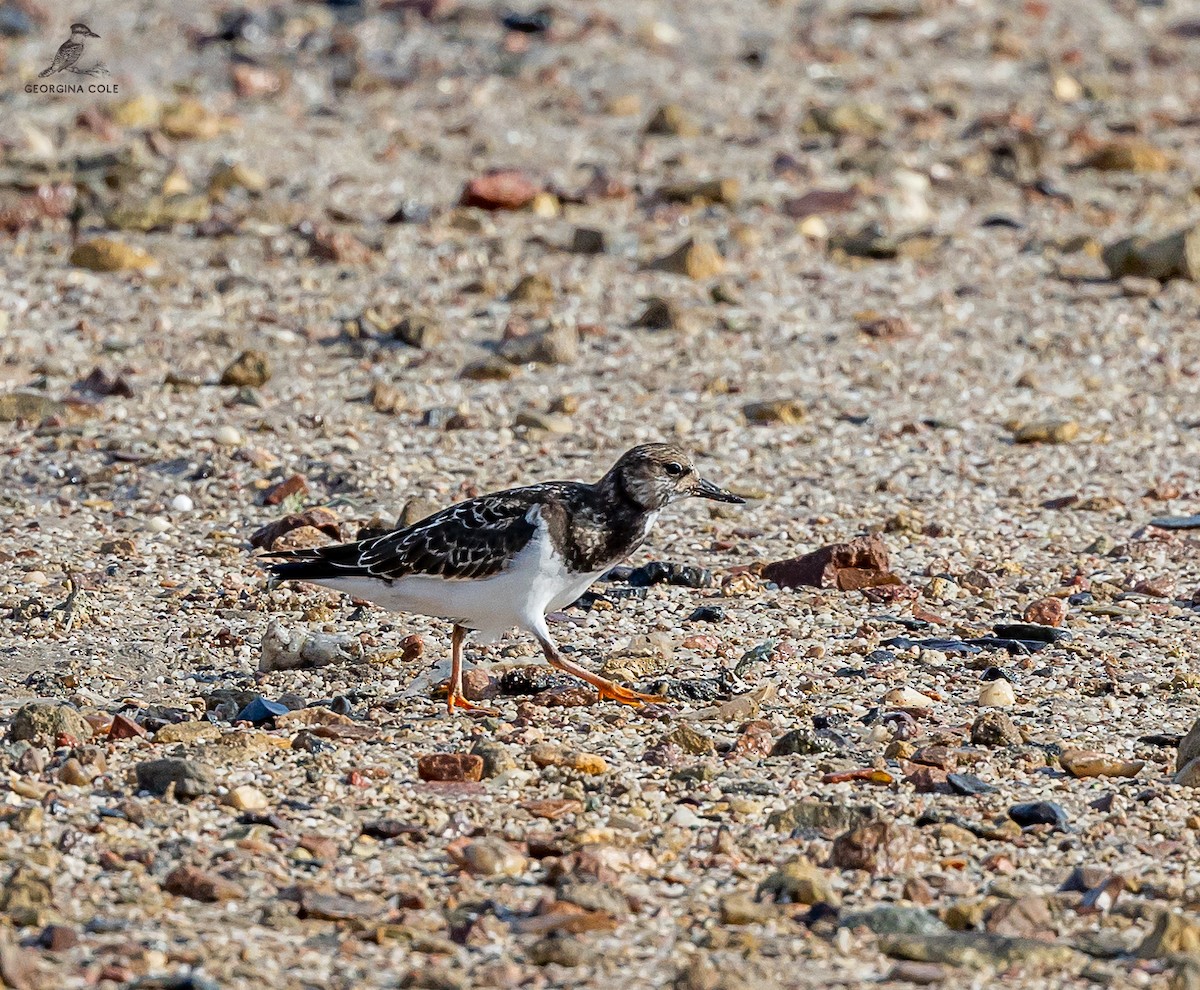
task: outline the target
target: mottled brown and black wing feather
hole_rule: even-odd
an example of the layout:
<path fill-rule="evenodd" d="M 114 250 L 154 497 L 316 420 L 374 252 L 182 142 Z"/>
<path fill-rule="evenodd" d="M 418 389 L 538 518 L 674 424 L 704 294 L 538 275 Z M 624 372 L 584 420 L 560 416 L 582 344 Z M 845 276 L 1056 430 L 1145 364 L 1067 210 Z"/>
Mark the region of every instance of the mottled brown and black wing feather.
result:
<path fill-rule="evenodd" d="M 538 515 L 533 510 L 562 495 L 560 482 L 493 493 L 453 505 L 407 528 L 360 542 L 303 550 L 287 551 L 266 555 L 282 560 L 269 568 L 276 579 L 317 581 L 348 577 L 373 577 L 389 582 L 415 573 L 453 579 L 483 578 L 501 572 L 535 535 Z"/>

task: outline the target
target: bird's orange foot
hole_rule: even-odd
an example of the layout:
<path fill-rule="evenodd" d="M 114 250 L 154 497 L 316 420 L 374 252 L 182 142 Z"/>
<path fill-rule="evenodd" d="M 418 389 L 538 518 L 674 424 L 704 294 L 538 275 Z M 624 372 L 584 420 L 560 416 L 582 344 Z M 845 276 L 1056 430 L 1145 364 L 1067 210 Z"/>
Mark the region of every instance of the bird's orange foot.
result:
<path fill-rule="evenodd" d="M 612 682 L 606 682 L 594 685 L 597 689 L 602 700 L 613 700 L 627 705 L 638 706 L 645 703 L 666 701 L 664 696 L 641 693 Z"/>
<path fill-rule="evenodd" d="M 500 713 L 495 709 L 473 703 L 461 695 L 451 692 L 447 697 L 447 708 L 448 714 L 453 714 L 456 706 L 468 712 L 483 715 L 497 715 Z"/>

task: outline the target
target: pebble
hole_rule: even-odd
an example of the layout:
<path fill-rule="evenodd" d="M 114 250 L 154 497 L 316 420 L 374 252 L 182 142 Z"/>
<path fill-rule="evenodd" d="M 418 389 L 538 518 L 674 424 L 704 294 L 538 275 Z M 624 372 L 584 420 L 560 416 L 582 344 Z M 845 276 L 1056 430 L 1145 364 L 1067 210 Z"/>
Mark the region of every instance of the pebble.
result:
<path fill-rule="evenodd" d="M 267 809 L 270 805 L 265 795 L 255 787 L 248 785 L 242 785 L 231 789 L 225 799 L 225 803 L 236 810 L 243 811 L 259 811 Z"/>
<path fill-rule="evenodd" d="M 146 530 L 153 534 L 160 534 L 169 531 L 172 527 L 171 522 L 166 518 L 162 516 L 152 516 L 146 522 Z"/>
<path fill-rule="evenodd" d="M 1008 680 L 1001 678 L 996 680 L 988 681 L 981 685 L 978 698 L 978 704 L 982 707 L 999 708 L 1010 707 L 1016 704 L 1016 696 L 1012 685 Z"/>
<path fill-rule="evenodd" d="M 194 501 L 187 494 L 179 494 L 174 497 L 170 504 L 172 510 L 178 512 L 191 512 L 194 508 Z"/>
<path fill-rule="evenodd" d="M 195 798 L 212 792 L 216 785 L 216 775 L 210 767 L 195 761 L 176 758 L 165 758 L 139 762 L 135 768 L 138 789 L 148 791 L 157 796 L 164 796 L 173 784 L 175 799 L 183 800 Z"/>
<path fill-rule="evenodd" d="M 242 437 L 238 430 L 234 427 L 229 425 L 219 426 L 214 432 L 213 438 L 217 443 L 223 446 L 236 446 L 242 442 Z"/>
<path fill-rule="evenodd" d="M 971 726 L 970 737 L 971 744 L 994 748 L 1023 745 L 1024 740 L 1019 730 L 1008 716 L 999 711 L 989 711 L 979 715 Z"/>

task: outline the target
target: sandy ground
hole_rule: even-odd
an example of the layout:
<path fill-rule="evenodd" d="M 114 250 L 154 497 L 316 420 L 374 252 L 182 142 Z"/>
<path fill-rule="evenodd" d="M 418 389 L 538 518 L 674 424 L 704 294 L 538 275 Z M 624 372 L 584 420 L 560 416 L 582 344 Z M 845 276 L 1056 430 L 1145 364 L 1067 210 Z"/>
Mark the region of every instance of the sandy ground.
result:
<path fill-rule="evenodd" d="M 1197 220 L 1200 4 L 654 3 L 557 5 L 548 33 L 506 32 L 490 4 L 437 5 L 434 11 L 296 4 L 178 10 L 113 1 L 84 19 L 96 33 L 79 65 L 104 60 L 115 95 L 27 93 L 70 28 L 54 9 L 0 45 L 0 393 L 31 411 L 0 424 L 0 641 L 8 778 L 0 976 L 11 987 L 152 987 L 849 986 L 1005 980 L 1013 986 L 1193 986 L 1198 860 L 1194 790 L 1175 781 L 1175 741 L 1200 714 L 1195 657 L 1200 548 L 1195 530 L 1153 527 L 1151 519 L 1200 512 L 1200 340 L 1194 283 L 1111 277 L 1099 249 L 1129 234 L 1163 235 Z M 554 626 L 564 645 L 597 669 L 621 649 L 647 647 L 641 683 L 712 678 L 769 641 L 708 699 L 677 698 L 640 711 L 501 693 L 496 718 L 447 717 L 432 688 L 444 673 L 450 632 L 443 623 L 371 610 L 310 587 L 268 589 L 248 543 L 255 530 L 294 511 L 328 506 L 347 539 L 421 499 L 437 504 L 534 480 L 598 477 L 626 446 L 663 438 L 687 444 L 705 475 L 750 497 L 745 507 L 674 506 L 630 563 L 664 560 L 713 570 L 712 588 L 597 586 L 604 600 Z M 757 566 L 878 532 L 905 591 L 891 601 L 834 588 L 778 588 Z M 1049 596 L 1065 603 L 1069 639 L 1027 656 L 888 645 L 893 636 L 976 638 Z M 316 670 L 258 672 L 262 637 L 273 619 L 291 634 L 347 634 L 352 659 Z M 465 185 L 498 168 L 518 170 L 541 196 L 518 210 L 459 207 Z M 161 757 L 188 757 L 212 772 L 193 801 L 149 793 L 134 767 Z M 506 755 L 479 783 L 421 781 L 418 757 L 483 748 Z M 1013 683 L 1013 740 L 988 746 L 970 731 L 996 670 Z M 71 704 L 90 719 L 23 740 L 11 716 L 33 698 Z M 98 271 L 77 250 L 105 236 L 147 253 L 144 270 Z M 494 677 L 538 657 L 517 634 L 475 654 Z M 887 827 L 859 869 L 833 839 L 871 817 Z M 253 695 L 307 707 L 274 727 L 233 721 Z M 1037 800 L 1061 805 L 1066 830 L 1008 821 L 1010 806 Z M 265 355 L 269 378 L 245 387 L 217 384 L 243 351 Z M 1096 751 L 1136 776 L 1072 776 L 1070 749 Z M 691 237 L 701 246 L 691 277 L 650 266 Z M 391 339 L 390 328 L 417 312 L 437 328 L 422 348 Z M 769 755 L 796 728 L 829 744 L 809 754 Z M 502 359 L 549 330 L 551 363 Z M 805 799 L 840 809 L 831 822 L 786 816 Z M 975 775 L 994 791 L 950 794 L 946 772 Z M 652 297 L 670 304 L 667 328 L 637 326 Z M 603 254 L 571 250 L 577 228 L 603 232 Z M 1063 442 L 1014 442 L 1029 424 L 1050 424 Z M 294 474 L 308 487 L 276 505 L 264 496 Z M 679 133 L 646 133 L 668 103 Z M 828 777 L 874 766 L 890 783 Z M 687 621 L 705 603 L 725 609 L 719 622 Z M 406 838 L 375 827 L 384 818 L 416 827 Z M 789 401 L 762 423 L 747 406 Z M 670 188 L 724 178 L 723 192 Z M 1110 879 L 1119 897 L 1089 910 Z"/>

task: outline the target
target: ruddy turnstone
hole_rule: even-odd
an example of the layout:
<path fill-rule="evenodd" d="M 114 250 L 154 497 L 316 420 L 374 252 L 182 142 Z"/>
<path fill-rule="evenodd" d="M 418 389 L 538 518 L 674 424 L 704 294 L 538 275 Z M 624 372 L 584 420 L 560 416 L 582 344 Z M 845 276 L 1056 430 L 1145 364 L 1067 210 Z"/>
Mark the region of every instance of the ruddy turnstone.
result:
<path fill-rule="evenodd" d="M 275 580 L 305 580 L 394 610 L 452 620 L 452 667 L 447 706 L 478 709 L 462 695 L 463 643 L 472 630 L 491 640 L 515 626 L 534 635 L 551 665 L 596 687 L 602 697 L 634 705 L 653 698 L 604 679 L 563 657 L 549 632 L 545 616 L 574 602 L 596 579 L 639 547 L 664 506 L 692 495 L 737 504 L 745 500 L 699 477 L 687 452 L 675 444 L 642 444 L 627 451 L 597 483 L 549 482 L 476 497 L 444 509 L 411 526 L 360 542 L 268 554 L 282 561 L 269 566 Z"/>

